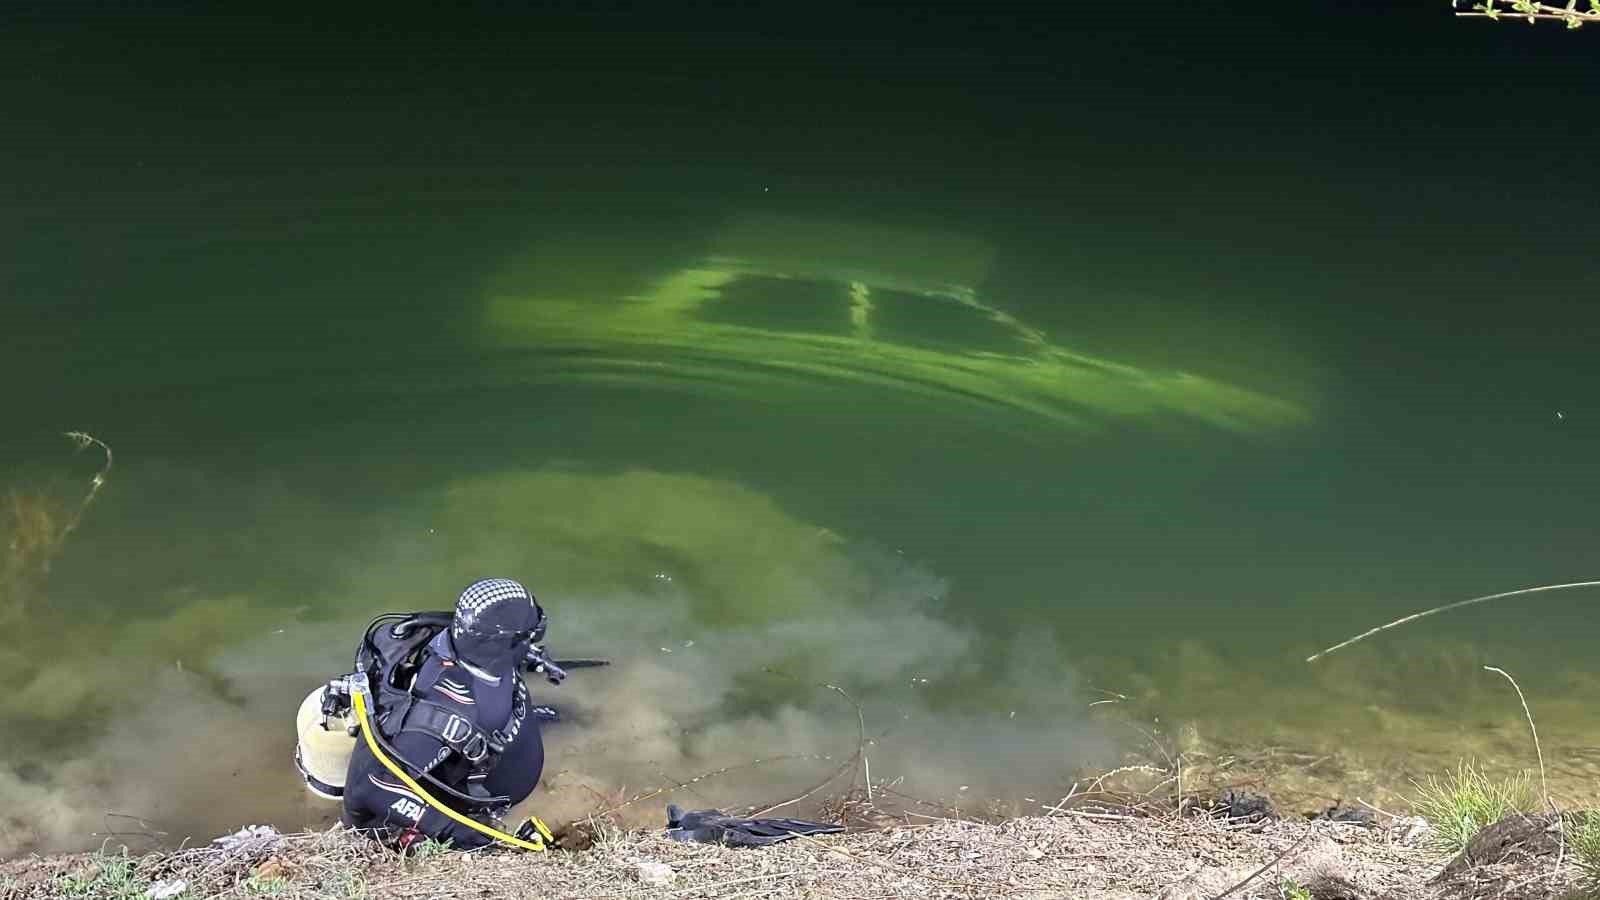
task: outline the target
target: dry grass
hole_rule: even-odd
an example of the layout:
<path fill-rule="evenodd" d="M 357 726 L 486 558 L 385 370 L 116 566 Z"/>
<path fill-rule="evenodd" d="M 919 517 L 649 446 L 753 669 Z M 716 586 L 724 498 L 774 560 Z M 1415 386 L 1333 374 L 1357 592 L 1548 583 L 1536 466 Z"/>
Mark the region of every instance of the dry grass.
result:
<path fill-rule="evenodd" d="M 754 851 L 671 841 L 661 831 L 622 833 L 600 826 L 593 849 L 581 852 L 440 852 L 407 861 L 337 830 L 287 837 L 280 848 L 232 854 L 213 847 L 157 853 L 120 862 L 101 853 L 19 861 L 0 865 L 0 897 L 10 900 L 65 896 L 136 897 L 160 880 L 183 879 L 189 888 L 183 897 L 384 898 L 508 897 L 573 898 L 980 898 L 1212 898 L 1236 885 L 1232 898 L 1278 898 L 1285 884 L 1315 885 L 1333 877 L 1357 888 L 1363 897 L 1431 897 L 1426 881 L 1436 869 L 1423 849 L 1399 845 L 1388 832 L 1324 823 L 1236 823 L 1205 817 L 1143 817 L 1067 812 L 1059 816 L 1026 818 L 994 824 L 909 815 L 897 826 L 821 838 L 805 838 Z M 673 870 L 670 884 L 641 884 L 640 863 L 663 863 Z"/>

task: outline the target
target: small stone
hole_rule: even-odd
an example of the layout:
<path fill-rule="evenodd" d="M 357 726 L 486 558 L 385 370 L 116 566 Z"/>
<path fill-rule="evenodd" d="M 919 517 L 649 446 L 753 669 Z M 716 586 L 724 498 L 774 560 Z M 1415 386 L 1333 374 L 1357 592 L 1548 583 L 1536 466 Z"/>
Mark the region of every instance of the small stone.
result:
<path fill-rule="evenodd" d="M 1034 860 L 1042 859 L 1045 854 L 1039 847 L 1030 846 L 1026 849 L 1026 853 L 1029 859 Z"/>
<path fill-rule="evenodd" d="M 187 882 L 182 879 L 174 879 L 170 880 L 159 880 L 153 883 L 145 892 L 146 900 L 170 900 L 183 894 L 187 889 Z"/>
<path fill-rule="evenodd" d="M 670 866 L 664 863 L 648 861 L 636 862 L 634 873 L 638 881 L 644 885 L 660 887 L 670 885 L 675 881 L 676 873 Z"/>
<path fill-rule="evenodd" d="M 1398 820 L 1391 827 L 1396 842 L 1408 846 L 1415 846 L 1426 841 L 1433 829 L 1421 816 L 1413 816 Z"/>

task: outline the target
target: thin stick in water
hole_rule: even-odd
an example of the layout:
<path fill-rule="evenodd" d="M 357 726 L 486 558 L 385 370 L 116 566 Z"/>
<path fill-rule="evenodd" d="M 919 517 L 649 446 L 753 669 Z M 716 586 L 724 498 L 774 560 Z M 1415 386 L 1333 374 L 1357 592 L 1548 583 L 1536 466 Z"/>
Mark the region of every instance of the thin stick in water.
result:
<path fill-rule="evenodd" d="M 1497 599 L 1535 593 L 1587 587 L 1600 587 L 1600 579 L 1580 582 L 1539 586 L 1498 593 L 1455 602 L 1412 614 L 1369 630 L 1325 649 L 1306 658 L 1307 663 L 1313 662 L 1322 657 L 1361 641 L 1376 634 L 1435 614 Z"/>
<path fill-rule="evenodd" d="M 1547 805 L 1551 807 L 1552 811 L 1557 811 L 1550 796 L 1542 750 L 1535 723 L 1524 695 L 1514 678 L 1507 672 L 1499 667 L 1484 665 L 1485 670 L 1499 674 L 1511 683 L 1521 703 L 1532 737 L 1540 770 L 1542 791 Z"/>
<path fill-rule="evenodd" d="M 1529 725 L 1540 769 L 1541 785 L 1544 801 L 1555 816 L 1556 826 L 1562 838 L 1554 871 L 1558 873 L 1564 860 L 1566 846 L 1565 839 L 1565 824 L 1559 809 L 1554 802 L 1549 792 L 1541 744 L 1537 734 L 1535 723 L 1524 695 L 1515 679 L 1508 673 L 1502 669 L 1494 666 L 1484 665 L 1485 670 L 1500 674 L 1511 683 L 1520 701 Z"/>

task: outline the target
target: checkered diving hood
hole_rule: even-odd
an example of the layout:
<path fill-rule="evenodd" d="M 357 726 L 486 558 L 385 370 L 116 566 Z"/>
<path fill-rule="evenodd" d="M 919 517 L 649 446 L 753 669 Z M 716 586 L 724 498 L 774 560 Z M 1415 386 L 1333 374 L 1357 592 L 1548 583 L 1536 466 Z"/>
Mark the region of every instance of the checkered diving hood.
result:
<path fill-rule="evenodd" d="M 531 593 L 519 582 L 508 579 L 482 579 L 464 589 L 457 601 L 450 630 L 452 644 L 458 657 L 495 675 L 510 673 L 526 658 L 530 644 L 542 639 L 544 631 L 544 614 Z"/>

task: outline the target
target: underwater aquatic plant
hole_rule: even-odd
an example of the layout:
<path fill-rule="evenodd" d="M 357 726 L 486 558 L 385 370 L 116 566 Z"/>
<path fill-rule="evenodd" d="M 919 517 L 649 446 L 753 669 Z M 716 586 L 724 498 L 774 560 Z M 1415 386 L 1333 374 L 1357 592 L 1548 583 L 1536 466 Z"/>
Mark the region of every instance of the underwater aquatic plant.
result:
<path fill-rule="evenodd" d="M 88 490 L 74 504 L 44 488 L 13 486 L 7 491 L 4 506 L 0 511 L 0 538 L 6 549 L 0 560 L 0 625 L 10 624 L 22 618 L 41 592 L 52 564 L 62 551 L 69 536 L 78 527 L 87 511 L 97 498 L 113 465 L 113 452 L 107 444 L 85 432 L 69 432 L 65 435 L 73 440 L 80 450 L 98 446 L 104 456 L 104 463 L 91 479 Z"/>

